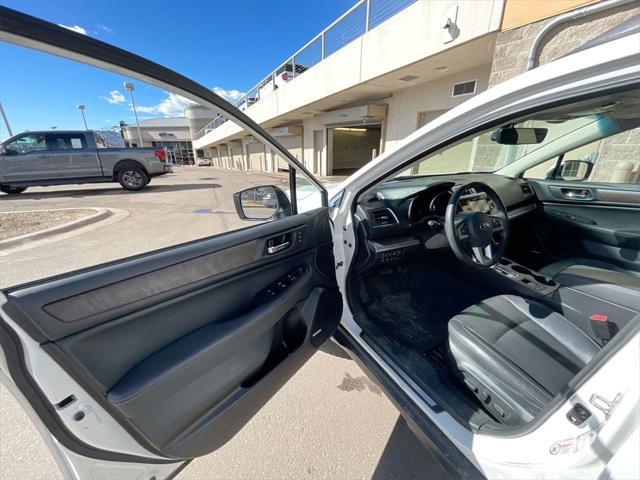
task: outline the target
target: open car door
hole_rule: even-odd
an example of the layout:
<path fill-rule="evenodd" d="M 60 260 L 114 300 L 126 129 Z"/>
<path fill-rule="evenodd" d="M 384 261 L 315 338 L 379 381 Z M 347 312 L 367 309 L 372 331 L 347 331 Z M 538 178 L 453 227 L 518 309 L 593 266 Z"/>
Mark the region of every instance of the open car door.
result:
<path fill-rule="evenodd" d="M 298 215 L 294 199 L 289 217 L 119 261 L 5 289 L 0 296 L 1 372 L 3 380 L 30 414 L 51 449 L 66 478 L 169 478 L 189 460 L 208 453 L 226 443 L 331 335 L 340 320 L 343 300 L 335 282 L 332 242 L 325 190 L 297 161 L 254 122 L 210 90 L 156 64 L 96 40 L 5 8 L 0 9 L 0 36 L 2 40 L 70 58 L 161 86 L 224 114 L 246 128 L 289 162 L 291 179 L 300 174 L 320 193 L 322 207 Z"/>

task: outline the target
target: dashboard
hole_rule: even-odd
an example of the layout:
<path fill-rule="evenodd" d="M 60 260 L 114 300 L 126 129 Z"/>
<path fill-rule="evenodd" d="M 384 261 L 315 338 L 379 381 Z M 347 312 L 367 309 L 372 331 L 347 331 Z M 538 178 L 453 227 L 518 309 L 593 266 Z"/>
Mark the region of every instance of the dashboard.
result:
<path fill-rule="evenodd" d="M 431 250 L 448 249 L 449 245 L 444 233 L 444 218 L 452 191 L 456 186 L 477 181 L 487 183 L 500 197 L 505 206 L 510 221 L 531 212 L 536 208 L 537 200 L 533 191 L 523 179 L 516 179 L 494 174 L 461 174 L 457 175 L 398 178 L 382 184 L 359 201 L 358 216 L 363 224 L 363 232 L 368 244 L 368 258 L 365 263 L 371 265 L 394 263 L 409 255 Z M 496 213 L 497 207 L 484 193 L 471 188 L 462 193 L 460 204 L 461 211 L 481 211 L 491 214 Z"/>
<path fill-rule="evenodd" d="M 414 222 L 420 222 L 430 217 L 444 217 L 452 192 L 453 185 L 445 184 L 442 188 L 438 188 L 433 191 L 429 189 L 420 193 L 408 200 L 409 202 L 406 208 L 407 214 L 407 219 Z M 496 213 L 497 208 L 492 200 L 490 200 L 484 192 L 477 192 L 472 187 L 464 191 L 460 199 L 461 211 L 480 211 L 491 214 Z"/>

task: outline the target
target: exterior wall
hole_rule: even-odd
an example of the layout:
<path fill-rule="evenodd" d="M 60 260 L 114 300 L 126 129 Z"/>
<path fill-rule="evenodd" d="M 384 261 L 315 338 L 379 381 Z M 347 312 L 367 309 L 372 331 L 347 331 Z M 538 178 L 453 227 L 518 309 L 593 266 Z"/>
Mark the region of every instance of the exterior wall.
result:
<path fill-rule="evenodd" d="M 323 175 L 327 175 L 327 148 L 326 144 L 327 140 L 327 136 L 326 127 L 318 122 L 316 118 L 310 118 L 303 121 L 303 147 L 304 163 L 305 167 L 314 174 Z M 323 142 L 321 156 L 320 169 L 318 169 L 315 161 L 314 138 L 314 131 L 323 131 Z"/>
<path fill-rule="evenodd" d="M 622 181 L 632 183 L 640 183 L 640 127 L 630 131 L 621 133 L 610 137 L 602 141 L 599 147 L 599 157 L 597 161 L 590 180 L 603 182 L 612 181 Z M 632 173 L 627 179 L 614 178 L 617 169 L 625 162 L 633 162 Z"/>
<path fill-rule="evenodd" d="M 387 118 L 384 133 L 385 150 L 391 148 L 418 128 L 419 115 L 423 112 L 448 110 L 462 103 L 474 95 L 452 97 L 452 90 L 455 83 L 471 80 L 477 80 L 476 94 L 487 89 L 488 82 L 491 65 L 486 65 L 444 77 L 438 80 L 427 82 L 395 92 L 391 98 L 387 100 L 388 105 Z"/>
<path fill-rule="evenodd" d="M 608 10 L 566 23 L 549 32 L 547 37 L 540 46 L 537 65 L 548 63 L 569 53 L 602 33 L 635 16 L 640 14 L 640 7 L 636 1 L 618 8 Z M 524 72 L 530 48 L 536 35 L 551 19 L 547 19 L 509 30 L 500 32 L 497 37 L 489 84 L 491 86 L 501 83 Z M 534 2 L 537 4 L 546 2 Z M 513 4 L 514 0 L 508 1 Z"/>
<path fill-rule="evenodd" d="M 191 135 L 188 127 L 147 127 L 141 125 L 140 130 L 143 142 L 150 146 L 152 141 L 191 141 Z M 135 125 L 129 125 L 123 129 L 125 141 L 139 143 L 138 132 Z M 164 135 L 168 133 L 170 135 Z"/>
<path fill-rule="evenodd" d="M 592 3 L 598 0 L 506 0 L 504 10 L 502 24 L 502 30 L 506 30 L 525 25 Z"/>
<path fill-rule="evenodd" d="M 452 6 L 449 2 L 433 1 L 417 1 L 314 66 L 298 77 L 262 98 L 244 112 L 258 123 L 262 123 L 330 96 L 375 79 L 385 74 L 443 52 L 499 29 L 504 0 L 467 0 L 458 2 L 457 24 L 458 30 L 457 36 L 452 42 L 444 43 L 442 24 Z M 241 132 L 241 128 L 231 122 L 225 123 L 194 142 L 194 147 L 200 149 L 227 139 Z"/>
<path fill-rule="evenodd" d="M 303 147 L 302 143 L 303 139 L 301 135 L 289 135 L 285 136 L 276 136 L 275 139 L 291 153 L 298 161 L 302 161 L 303 157 Z M 275 155 L 275 171 L 282 170 L 288 170 L 288 163 L 278 155 Z"/>

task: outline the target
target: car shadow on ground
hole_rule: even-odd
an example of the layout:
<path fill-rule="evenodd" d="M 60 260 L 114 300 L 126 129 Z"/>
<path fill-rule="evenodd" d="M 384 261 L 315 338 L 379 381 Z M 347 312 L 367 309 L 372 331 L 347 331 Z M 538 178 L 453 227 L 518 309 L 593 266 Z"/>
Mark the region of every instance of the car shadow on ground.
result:
<path fill-rule="evenodd" d="M 384 450 L 381 455 L 377 467 L 372 476 L 372 480 L 404 479 L 408 478 L 417 479 L 450 479 L 454 478 L 441 466 L 436 458 L 426 448 L 410 429 L 403 417 L 399 416 L 393 430 L 390 435 Z M 341 358 L 350 359 L 348 353 L 338 344 L 332 340 L 328 340 L 320 347 L 320 351 Z"/>
<path fill-rule="evenodd" d="M 443 468 L 433 454 L 429 452 L 409 428 L 403 417 L 399 416 L 385 448 L 381 455 L 377 466 L 372 476 L 372 480 L 415 479 L 441 479 L 446 480 L 455 478 Z"/>
<path fill-rule="evenodd" d="M 348 359 L 352 359 L 345 350 L 332 339 L 330 339 L 320 346 L 319 350 L 325 353 L 341 358 Z"/>
<path fill-rule="evenodd" d="M 26 200 L 43 199 L 59 197 L 80 198 L 104 195 L 140 195 L 146 193 L 156 193 L 203 189 L 221 188 L 222 185 L 215 183 L 199 183 L 195 184 L 159 185 L 148 185 L 145 189 L 136 192 L 128 191 L 118 186 L 112 186 L 105 188 L 101 188 L 77 190 L 62 190 L 35 192 L 31 192 L 27 191 L 18 195 L 2 195 L 0 198 L 4 199 L 19 200 Z"/>

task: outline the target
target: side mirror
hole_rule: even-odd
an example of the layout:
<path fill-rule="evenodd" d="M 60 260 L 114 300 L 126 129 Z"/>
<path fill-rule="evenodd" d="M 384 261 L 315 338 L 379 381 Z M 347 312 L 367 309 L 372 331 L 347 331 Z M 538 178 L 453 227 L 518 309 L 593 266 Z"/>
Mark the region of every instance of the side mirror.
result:
<path fill-rule="evenodd" d="M 285 192 L 275 186 L 267 185 L 269 186 L 258 186 L 238 192 L 234 194 L 234 204 L 240 220 L 268 220 L 286 217 L 291 215 L 291 204 Z"/>
<path fill-rule="evenodd" d="M 549 130 L 545 128 L 527 128 L 505 127 L 503 128 L 499 128 L 491 133 L 491 140 L 499 144 L 512 145 L 517 145 L 538 144 L 543 142 Z"/>
<path fill-rule="evenodd" d="M 0 154 L 9 156 L 14 155 L 18 155 L 19 153 L 18 151 L 10 148 L 2 147 L 1 146 L 0 153 Z"/>
<path fill-rule="evenodd" d="M 587 160 L 565 160 L 560 163 L 557 169 L 553 169 L 548 173 L 548 179 L 572 181 L 583 181 L 588 179 L 594 167 L 594 162 Z"/>

